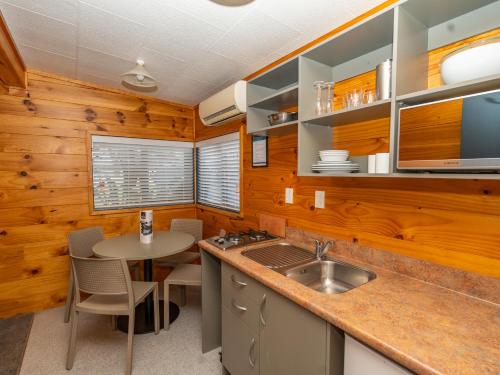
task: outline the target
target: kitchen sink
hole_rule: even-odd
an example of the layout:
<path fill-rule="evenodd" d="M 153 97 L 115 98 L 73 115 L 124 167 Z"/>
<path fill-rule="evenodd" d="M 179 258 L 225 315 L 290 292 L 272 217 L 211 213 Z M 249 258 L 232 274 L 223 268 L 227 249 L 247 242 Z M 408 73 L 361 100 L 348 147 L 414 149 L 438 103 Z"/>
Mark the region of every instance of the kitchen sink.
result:
<path fill-rule="evenodd" d="M 279 243 L 264 247 L 242 251 L 242 255 L 251 259 L 304 285 L 321 293 L 330 294 L 342 293 L 360 286 L 376 278 L 376 274 L 349 264 L 328 258 L 318 260 L 311 252 L 286 243 Z"/>
<path fill-rule="evenodd" d="M 360 286 L 376 278 L 375 273 L 359 268 L 349 264 L 328 259 L 326 260 L 317 260 L 291 268 L 285 271 L 284 275 L 310 288 L 322 293 L 331 294 L 342 293 Z"/>

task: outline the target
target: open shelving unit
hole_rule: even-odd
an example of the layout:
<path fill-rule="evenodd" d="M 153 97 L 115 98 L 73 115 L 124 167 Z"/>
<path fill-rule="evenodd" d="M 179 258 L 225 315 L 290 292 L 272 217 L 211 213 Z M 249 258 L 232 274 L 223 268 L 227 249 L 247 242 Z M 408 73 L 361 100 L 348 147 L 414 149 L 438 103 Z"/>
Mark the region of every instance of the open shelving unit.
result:
<path fill-rule="evenodd" d="M 247 92 L 248 107 L 247 118 L 247 133 L 279 135 L 297 131 L 298 176 L 449 178 L 485 178 L 500 179 L 500 174 L 427 173 L 397 170 L 396 161 L 399 107 L 446 99 L 500 88 L 500 74 L 456 84 L 444 85 L 440 80 L 439 69 L 440 53 L 447 54 L 464 43 L 500 28 L 500 0 L 480 0 L 468 1 L 446 0 L 402 0 L 354 25 L 270 70 L 249 81 Z M 311 168 L 317 161 L 319 150 L 335 148 L 347 148 L 353 156 L 362 156 L 369 153 L 390 152 L 390 174 L 368 174 L 362 168 L 359 173 L 320 174 L 312 172 Z M 342 93 L 354 88 L 375 89 L 375 67 L 386 59 L 392 59 L 391 98 L 353 108 L 343 108 L 339 103 Z M 334 111 L 317 116 L 314 112 L 315 95 L 313 81 L 335 81 Z M 298 111 L 298 120 L 272 127 L 268 125 L 267 115 L 280 111 Z"/>
<path fill-rule="evenodd" d="M 344 125 L 376 119 L 388 117 L 390 116 L 391 99 L 386 99 L 384 100 L 380 100 L 373 103 L 367 104 L 352 108 L 346 108 L 310 118 L 303 119 L 303 122 L 315 125 L 331 126 L 332 127 Z"/>
<path fill-rule="evenodd" d="M 247 100 L 249 104 L 247 106 L 247 129 L 248 133 L 258 134 L 281 135 L 295 129 L 298 121 L 294 121 L 278 125 L 270 126 L 267 117 L 270 114 L 282 111 L 296 111 L 298 104 L 298 95 L 299 91 L 298 80 L 298 76 L 299 62 L 298 58 L 293 58 L 270 71 L 250 81 L 247 86 Z"/>
<path fill-rule="evenodd" d="M 459 83 L 440 86 L 406 94 L 397 96 L 397 102 L 407 105 L 418 104 L 431 101 L 443 100 L 459 96 L 467 95 L 490 90 L 498 89 L 500 86 L 500 74 L 497 74 Z"/>

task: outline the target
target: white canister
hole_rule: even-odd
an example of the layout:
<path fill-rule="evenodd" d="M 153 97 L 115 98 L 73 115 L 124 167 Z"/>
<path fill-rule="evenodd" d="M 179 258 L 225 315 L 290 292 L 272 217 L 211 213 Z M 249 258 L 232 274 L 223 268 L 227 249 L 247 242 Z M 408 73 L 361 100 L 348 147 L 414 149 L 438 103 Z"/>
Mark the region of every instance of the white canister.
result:
<path fill-rule="evenodd" d="M 376 173 L 380 173 L 385 174 L 389 173 L 389 164 L 390 166 L 389 159 L 389 153 L 378 153 L 376 154 L 375 171 Z"/>
<path fill-rule="evenodd" d="M 153 239 L 153 210 L 145 210 L 140 212 L 140 242 L 147 244 L 151 243 Z"/>
<path fill-rule="evenodd" d="M 376 155 L 374 154 L 370 155 L 368 155 L 368 173 L 376 173 Z"/>
<path fill-rule="evenodd" d="M 389 99 L 391 96 L 391 80 L 392 60 L 388 59 L 376 66 L 376 89 L 377 99 L 380 100 Z"/>

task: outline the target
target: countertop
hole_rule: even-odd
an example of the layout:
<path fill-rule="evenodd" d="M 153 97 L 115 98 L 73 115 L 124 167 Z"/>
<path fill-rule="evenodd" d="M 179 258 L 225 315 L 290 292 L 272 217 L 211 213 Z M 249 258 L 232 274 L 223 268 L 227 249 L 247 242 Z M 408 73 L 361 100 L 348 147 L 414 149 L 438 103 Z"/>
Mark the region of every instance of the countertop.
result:
<path fill-rule="evenodd" d="M 500 306 L 381 268 L 358 262 L 353 259 L 336 256 L 330 252 L 329 256 L 371 270 L 377 274 L 376 279 L 362 286 L 342 294 L 328 295 L 317 292 L 259 264 L 241 255 L 242 251 L 255 246 L 223 251 L 203 240 L 198 244 L 206 251 L 254 278 L 274 290 L 326 320 L 350 335 L 409 369 L 420 374 L 500 374 Z"/>

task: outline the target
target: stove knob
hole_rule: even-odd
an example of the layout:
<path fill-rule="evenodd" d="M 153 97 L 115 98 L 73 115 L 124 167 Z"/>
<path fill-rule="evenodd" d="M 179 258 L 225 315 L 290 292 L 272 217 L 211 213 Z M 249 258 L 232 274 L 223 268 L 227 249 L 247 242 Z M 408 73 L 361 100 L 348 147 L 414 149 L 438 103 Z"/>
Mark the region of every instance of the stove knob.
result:
<path fill-rule="evenodd" d="M 224 244 L 225 241 L 224 238 L 219 238 L 215 241 L 219 244 Z"/>

